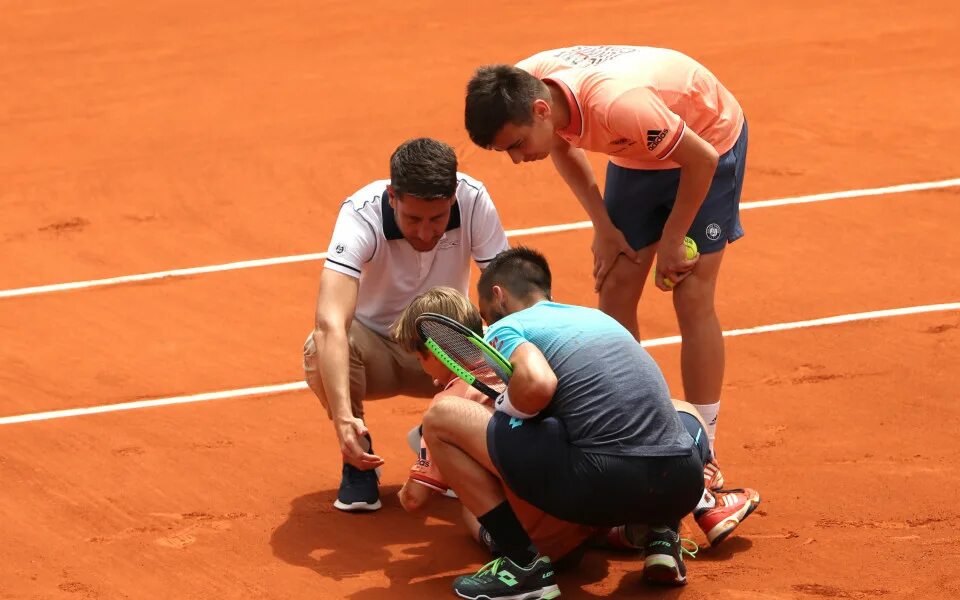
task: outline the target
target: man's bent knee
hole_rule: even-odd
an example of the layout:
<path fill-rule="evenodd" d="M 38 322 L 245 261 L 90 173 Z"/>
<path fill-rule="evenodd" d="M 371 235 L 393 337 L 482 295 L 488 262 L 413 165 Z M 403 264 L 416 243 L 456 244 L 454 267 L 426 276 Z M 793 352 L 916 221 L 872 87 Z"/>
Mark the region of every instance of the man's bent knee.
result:
<path fill-rule="evenodd" d="M 455 441 L 464 437 L 470 437 L 478 435 L 486 435 L 486 428 L 490 418 L 490 413 L 481 405 L 473 401 L 453 396 L 445 396 L 437 399 L 423 416 L 423 434 L 427 439 L 438 438 L 448 441 Z"/>

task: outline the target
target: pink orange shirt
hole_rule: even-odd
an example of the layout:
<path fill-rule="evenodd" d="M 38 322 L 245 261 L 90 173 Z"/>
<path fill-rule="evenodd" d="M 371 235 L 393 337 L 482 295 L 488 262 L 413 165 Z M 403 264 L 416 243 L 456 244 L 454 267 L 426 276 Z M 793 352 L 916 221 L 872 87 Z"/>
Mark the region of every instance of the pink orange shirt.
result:
<path fill-rule="evenodd" d="M 576 46 L 541 52 L 515 65 L 538 78 L 556 83 L 566 93 L 571 116 L 569 125 L 556 133 L 576 147 L 606 154 L 614 164 L 631 169 L 666 169 L 680 166 L 669 157 L 689 127 L 722 154 L 732 148 L 740 133 L 744 119 L 742 109 L 735 98 L 710 71 L 691 58 L 677 51 L 659 48 L 630 46 Z"/>

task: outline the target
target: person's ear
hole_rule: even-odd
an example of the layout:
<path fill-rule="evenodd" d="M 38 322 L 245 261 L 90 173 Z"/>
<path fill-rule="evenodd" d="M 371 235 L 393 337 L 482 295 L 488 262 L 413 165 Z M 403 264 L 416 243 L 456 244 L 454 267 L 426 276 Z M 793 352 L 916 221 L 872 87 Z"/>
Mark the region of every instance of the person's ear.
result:
<path fill-rule="evenodd" d="M 550 104 L 545 99 L 534 99 L 532 106 L 532 112 L 534 117 L 541 120 L 546 120 L 550 118 L 551 112 Z"/>
<path fill-rule="evenodd" d="M 396 193 L 395 189 L 392 185 L 388 184 L 387 187 L 388 201 L 391 207 L 395 210 L 396 208 L 396 203 L 398 199 Z"/>

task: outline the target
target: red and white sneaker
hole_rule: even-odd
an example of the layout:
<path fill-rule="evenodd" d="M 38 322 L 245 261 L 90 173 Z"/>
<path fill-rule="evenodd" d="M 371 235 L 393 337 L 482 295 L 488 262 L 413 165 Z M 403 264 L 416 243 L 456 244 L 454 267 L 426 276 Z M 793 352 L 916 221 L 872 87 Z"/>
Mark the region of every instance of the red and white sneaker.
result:
<path fill-rule="evenodd" d="M 705 490 L 705 500 L 708 494 L 713 497 L 712 506 L 699 508 L 694 511 L 694 517 L 698 525 L 704 532 L 711 546 L 719 544 L 731 534 L 737 526 L 753 512 L 760 503 L 760 496 L 757 491 L 749 488 L 728 490 Z"/>
<path fill-rule="evenodd" d="M 649 526 L 638 524 L 612 527 L 595 535 L 590 543 L 594 547 L 626 552 L 644 552 L 649 531 Z"/>
<path fill-rule="evenodd" d="M 705 489 L 713 491 L 718 491 L 722 489 L 724 484 L 724 479 L 718 464 L 714 459 L 710 459 L 704 466 L 704 485 Z"/>

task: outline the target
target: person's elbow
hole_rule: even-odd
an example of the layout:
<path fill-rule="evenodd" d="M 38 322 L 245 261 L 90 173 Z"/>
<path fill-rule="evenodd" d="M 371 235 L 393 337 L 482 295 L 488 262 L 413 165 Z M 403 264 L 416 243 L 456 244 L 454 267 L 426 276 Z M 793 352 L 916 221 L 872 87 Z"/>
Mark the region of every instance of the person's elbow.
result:
<path fill-rule="evenodd" d="M 342 320 L 338 319 L 334 319 L 324 315 L 316 320 L 312 334 L 313 340 L 317 347 L 322 347 L 326 341 L 331 338 L 344 336 L 346 332 L 346 327 Z"/>
<path fill-rule="evenodd" d="M 540 374 L 531 380 L 524 396 L 527 400 L 527 408 L 532 409 L 527 412 L 538 412 L 548 405 L 552 399 L 556 391 L 558 383 L 557 377 L 553 372 Z"/>
<path fill-rule="evenodd" d="M 697 152 L 683 156 L 683 162 L 680 163 L 682 168 L 687 168 L 700 172 L 713 174 L 719 162 L 719 155 L 714 147 L 708 144 L 703 143 Z M 681 157 L 677 157 L 678 163 Z"/>
<path fill-rule="evenodd" d="M 715 171 L 719 163 L 719 158 L 720 156 L 716 149 L 711 145 L 707 147 L 704 158 L 704 164 L 709 168 L 711 172 Z"/>

